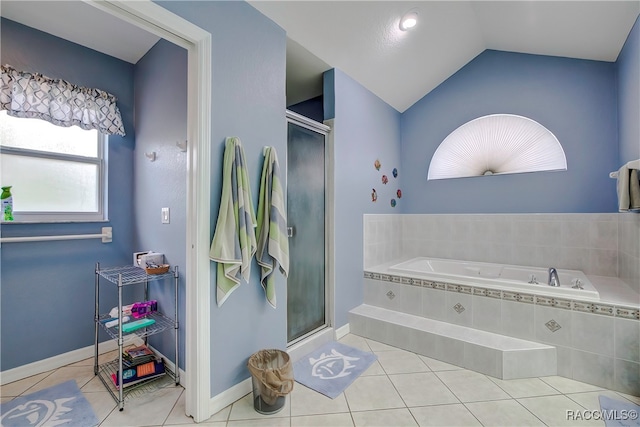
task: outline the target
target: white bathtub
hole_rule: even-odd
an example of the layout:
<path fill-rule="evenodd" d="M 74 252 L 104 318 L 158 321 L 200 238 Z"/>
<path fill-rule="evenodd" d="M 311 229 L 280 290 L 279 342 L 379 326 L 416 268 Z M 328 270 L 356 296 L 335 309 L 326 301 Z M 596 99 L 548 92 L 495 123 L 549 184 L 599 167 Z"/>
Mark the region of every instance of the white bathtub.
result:
<path fill-rule="evenodd" d="M 388 269 L 389 273 L 401 274 L 407 276 L 429 279 L 435 281 L 442 281 L 457 284 L 483 286 L 488 288 L 540 295 L 562 297 L 583 300 L 589 300 L 600 301 L 599 293 L 587 278 L 582 271 L 557 269 L 561 287 L 553 287 L 548 285 L 548 269 L 542 268 L 475 262 L 419 257 L 393 265 Z M 576 282 L 578 279 L 583 289 L 572 288 Z"/>

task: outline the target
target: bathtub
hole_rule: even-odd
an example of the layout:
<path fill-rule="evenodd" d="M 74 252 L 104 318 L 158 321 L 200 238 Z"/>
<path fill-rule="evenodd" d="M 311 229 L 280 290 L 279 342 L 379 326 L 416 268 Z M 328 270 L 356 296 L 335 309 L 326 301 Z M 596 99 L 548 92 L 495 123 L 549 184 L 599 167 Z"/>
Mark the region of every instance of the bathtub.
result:
<path fill-rule="evenodd" d="M 487 288 L 555 297 L 563 297 L 579 300 L 600 301 L 599 293 L 582 271 L 558 269 L 558 275 L 561 287 L 553 287 L 548 285 L 548 270 L 543 268 L 476 262 L 460 261 L 445 259 L 418 257 L 390 266 L 387 272 L 406 276 L 458 284 L 474 286 L 483 286 Z M 573 288 L 576 280 L 580 280 L 581 289 Z"/>

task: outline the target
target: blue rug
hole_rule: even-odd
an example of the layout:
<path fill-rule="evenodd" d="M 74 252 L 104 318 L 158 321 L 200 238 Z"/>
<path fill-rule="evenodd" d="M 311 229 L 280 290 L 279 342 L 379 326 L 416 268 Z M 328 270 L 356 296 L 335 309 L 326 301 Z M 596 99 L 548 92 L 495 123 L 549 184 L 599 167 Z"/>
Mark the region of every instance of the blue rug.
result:
<path fill-rule="evenodd" d="M 600 409 L 600 419 L 604 420 L 606 427 L 631 427 L 640 426 L 640 421 L 638 417 L 640 413 L 640 406 L 630 402 L 625 402 L 610 398 L 601 394 L 599 397 Z"/>
<path fill-rule="evenodd" d="M 305 356 L 294 364 L 294 378 L 298 382 L 333 399 L 339 395 L 363 372 L 377 359 L 376 355 L 336 342 L 329 342 L 318 349 Z"/>
<path fill-rule="evenodd" d="M 75 380 L 71 380 L 49 388 L 16 398 L 0 405 L 0 426 L 5 427 L 16 427 L 37 426 L 48 427 L 59 426 L 76 427 L 80 426 L 85 427 L 97 426 L 99 422 L 95 415 L 91 406 L 77 386 Z"/>

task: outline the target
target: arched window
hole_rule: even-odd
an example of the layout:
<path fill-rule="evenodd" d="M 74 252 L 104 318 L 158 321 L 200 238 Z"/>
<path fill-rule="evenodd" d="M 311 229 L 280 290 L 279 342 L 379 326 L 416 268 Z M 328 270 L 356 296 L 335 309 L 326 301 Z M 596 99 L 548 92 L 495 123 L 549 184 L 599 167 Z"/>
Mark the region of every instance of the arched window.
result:
<path fill-rule="evenodd" d="M 456 129 L 443 140 L 432 157 L 428 172 L 428 180 L 541 171 L 566 170 L 567 166 L 564 150 L 556 137 L 546 128 L 536 121 L 522 116 L 507 114 L 496 114 L 477 118 L 466 123 Z"/>

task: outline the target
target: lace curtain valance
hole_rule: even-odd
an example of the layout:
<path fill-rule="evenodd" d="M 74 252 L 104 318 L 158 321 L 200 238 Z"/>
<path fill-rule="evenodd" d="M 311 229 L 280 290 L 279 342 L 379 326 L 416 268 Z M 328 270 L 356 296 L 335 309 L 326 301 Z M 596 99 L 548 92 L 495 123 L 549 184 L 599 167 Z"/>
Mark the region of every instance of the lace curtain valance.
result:
<path fill-rule="evenodd" d="M 2 65 L 1 71 L 0 110 L 7 110 L 8 114 L 15 117 L 38 118 L 59 126 L 67 127 L 75 125 L 87 130 L 95 129 L 104 134 L 124 136 L 125 132 L 115 96 L 101 90 L 74 85 L 61 79 L 52 79 L 37 73 L 23 72 L 8 66 Z"/>

